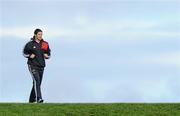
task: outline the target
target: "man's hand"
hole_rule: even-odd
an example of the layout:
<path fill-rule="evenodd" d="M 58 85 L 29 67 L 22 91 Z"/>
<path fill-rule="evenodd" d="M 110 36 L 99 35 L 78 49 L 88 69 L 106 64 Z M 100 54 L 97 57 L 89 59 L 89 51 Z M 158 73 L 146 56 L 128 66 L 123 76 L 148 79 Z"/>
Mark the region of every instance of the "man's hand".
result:
<path fill-rule="evenodd" d="M 51 58 L 50 57 L 48 54 L 44 54 L 44 58 L 47 59 Z"/>
<path fill-rule="evenodd" d="M 32 60 L 35 56 L 35 54 L 31 54 L 30 57 Z"/>

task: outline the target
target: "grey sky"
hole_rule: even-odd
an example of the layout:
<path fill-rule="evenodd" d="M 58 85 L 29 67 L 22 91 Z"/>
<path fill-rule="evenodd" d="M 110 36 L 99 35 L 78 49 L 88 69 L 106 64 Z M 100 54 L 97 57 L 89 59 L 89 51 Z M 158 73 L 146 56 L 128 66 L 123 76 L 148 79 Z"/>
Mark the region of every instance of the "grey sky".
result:
<path fill-rule="evenodd" d="M 1 70 L 0 81 L 0 102 L 27 102 L 32 84 L 32 80 L 27 68 L 26 60 L 22 55 L 22 48 L 32 35 L 35 28 L 41 28 L 44 32 L 44 39 L 48 41 L 52 50 L 52 58 L 47 63 L 42 85 L 44 99 L 48 102 L 179 102 L 180 95 L 179 94 L 179 65 L 180 67 L 179 58 L 179 30 L 180 26 L 178 1 L 130 1 L 126 2 L 122 1 L 66 1 L 56 1 L 36 2 L 36 4 L 32 1 L 27 2 L 17 1 L 1 1 L 1 32 L 0 39 L 1 45 L 0 66 Z"/>

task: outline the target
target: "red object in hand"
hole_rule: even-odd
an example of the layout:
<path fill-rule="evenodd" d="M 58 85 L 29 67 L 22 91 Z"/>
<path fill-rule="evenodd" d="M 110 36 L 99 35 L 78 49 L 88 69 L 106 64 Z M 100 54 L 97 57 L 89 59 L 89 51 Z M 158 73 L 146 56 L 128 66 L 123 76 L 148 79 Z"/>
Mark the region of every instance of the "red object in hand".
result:
<path fill-rule="evenodd" d="M 42 42 L 41 49 L 46 50 L 48 49 L 48 43 L 46 42 Z"/>

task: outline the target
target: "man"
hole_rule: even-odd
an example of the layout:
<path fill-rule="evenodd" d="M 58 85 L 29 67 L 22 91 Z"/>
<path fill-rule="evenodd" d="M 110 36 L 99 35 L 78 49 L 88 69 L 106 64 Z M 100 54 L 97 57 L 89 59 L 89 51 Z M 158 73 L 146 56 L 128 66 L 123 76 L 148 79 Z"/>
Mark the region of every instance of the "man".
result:
<path fill-rule="evenodd" d="M 23 50 L 23 53 L 24 57 L 28 58 L 27 65 L 28 63 L 28 68 L 32 76 L 33 82 L 33 86 L 30 95 L 29 99 L 29 103 L 33 103 L 34 102 L 39 103 L 43 103 L 43 101 L 41 93 L 41 84 L 43 76 L 44 69 L 45 65 L 45 59 L 49 59 L 51 54 L 50 53 L 51 51 L 49 47 L 48 42 L 44 41 L 42 38 L 42 31 L 41 29 L 37 29 L 34 31 L 34 35 L 32 39 L 31 37 L 31 41 L 28 42 L 25 46 Z"/>

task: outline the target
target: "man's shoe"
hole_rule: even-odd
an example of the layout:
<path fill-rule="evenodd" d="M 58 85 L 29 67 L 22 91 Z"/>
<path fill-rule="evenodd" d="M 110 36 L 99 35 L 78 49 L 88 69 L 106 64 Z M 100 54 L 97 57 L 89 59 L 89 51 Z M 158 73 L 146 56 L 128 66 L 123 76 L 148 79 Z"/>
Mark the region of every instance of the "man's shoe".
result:
<path fill-rule="evenodd" d="M 29 103 L 38 103 L 35 101 L 29 101 Z"/>
<path fill-rule="evenodd" d="M 43 103 L 45 101 L 42 99 L 40 99 L 36 102 L 39 103 Z"/>

